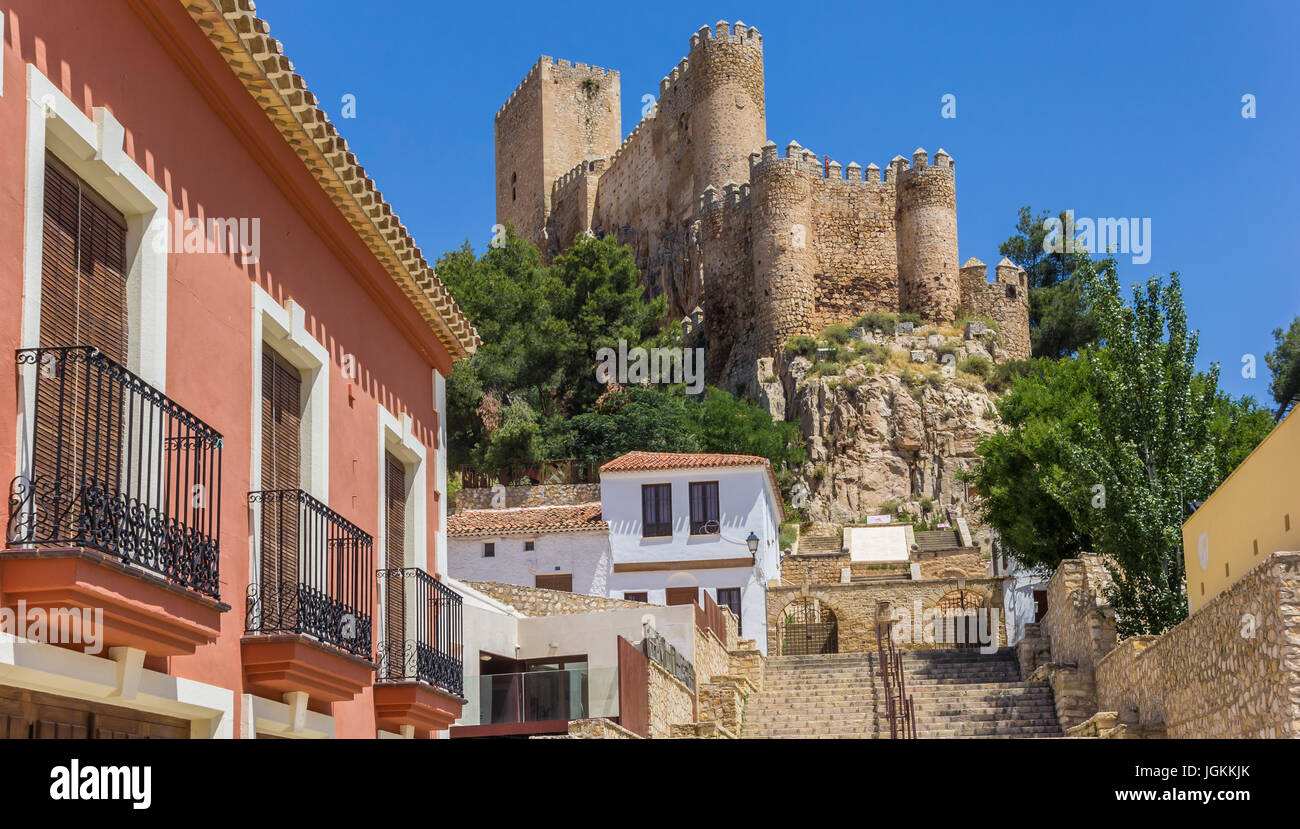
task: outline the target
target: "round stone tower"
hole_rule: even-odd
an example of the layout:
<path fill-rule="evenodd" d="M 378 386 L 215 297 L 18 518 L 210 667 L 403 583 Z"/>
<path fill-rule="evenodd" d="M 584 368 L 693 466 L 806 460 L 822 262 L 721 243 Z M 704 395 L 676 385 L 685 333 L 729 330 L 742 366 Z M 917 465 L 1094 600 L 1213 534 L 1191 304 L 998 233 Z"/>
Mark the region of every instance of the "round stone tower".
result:
<path fill-rule="evenodd" d="M 914 153 L 910 170 L 906 166 L 906 160 L 899 156 L 892 161 L 897 180 L 896 224 L 900 281 L 899 286 L 900 310 L 917 313 L 927 322 L 946 323 L 954 320 L 960 296 L 954 165 L 950 156 L 942 148 L 936 153 L 934 166 L 928 164 L 926 150 L 918 148 Z"/>
<path fill-rule="evenodd" d="M 768 142 L 763 146 L 761 159 L 751 169 L 752 249 L 754 281 L 755 337 L 758 356 L 770 356 L 790 335 L 811 333 L 807 330 L 814 300 L 814 260 L 812 242 L 812 175 L 801 160 L 803 149 L 791 141 L 785 158 L 778 158 L 776 144 Z"/>
<path fill-rule="evenodd" d="M 762 38 L 758 31 L 738 21 L 733 25 L 719 20 L 713 30 L 705 26 L 692 36 L 687 60 L 690 82 L 689 133 L 692 139 L 693 187 L 696 196 L 711 185 L 720 192 L 728 181 L 744 182 L 748 176 L 749 156 L 766 139 Z"/>

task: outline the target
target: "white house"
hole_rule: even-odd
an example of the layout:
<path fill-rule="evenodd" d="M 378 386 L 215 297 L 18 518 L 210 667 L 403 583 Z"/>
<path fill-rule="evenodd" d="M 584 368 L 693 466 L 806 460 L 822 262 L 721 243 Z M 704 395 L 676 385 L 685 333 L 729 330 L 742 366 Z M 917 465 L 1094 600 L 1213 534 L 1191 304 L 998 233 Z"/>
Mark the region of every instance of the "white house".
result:
<path fill-rule="evenodd" d="M 766 581 L 779 578 L 778 526 L 784 517 L 782 500 L 769 462 L 761 457 L 741 455 L 631 452 L 601 466 L 601 501 L 578 505 L 466 510 L 450 517 L 447 524 L 449 573 L 458 580 L 499 582 L 665 605 L 702 604 L 704 592 L 738 616 L 741 636 L 753 639 L 766 652 Z"/>
<path fill-rule="evenodd" d="M 470 581 L 488 581 L 559 590 L 597 596 L 608 596 L 612 566 L 608 523 L 601 519 L 602 503 L 593 502 L 584 504 L 492 509 L 466 510 L 451 516 L 447 523 L 449 573 L 455 578 Z"/>
<path fill-rule="evenodd" d="M 708 592 L 720 606 L 729 606 L 739 619 L 741 636 L 752 639 L 766 652 L 766 582 L 779 577 L 778 527 L 784 516 L 782 501 L 770 463 L 764 458 L 744 455 L 631 452 L 600 467 L 602 516 L 608 525 L 613 564 L 609 596 L 669 605 L 702 602 L 701 590 Z"/>

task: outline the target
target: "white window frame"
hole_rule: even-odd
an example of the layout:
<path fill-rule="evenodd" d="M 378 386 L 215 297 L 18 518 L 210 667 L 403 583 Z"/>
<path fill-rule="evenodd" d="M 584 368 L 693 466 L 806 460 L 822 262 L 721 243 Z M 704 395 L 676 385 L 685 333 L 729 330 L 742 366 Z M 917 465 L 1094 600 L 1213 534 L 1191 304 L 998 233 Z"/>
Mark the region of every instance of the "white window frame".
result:
<path fill-rule="evenodd" d="M 45 158 L 48 150 L 120 212 L 126 220 L 127 298 L 129 329 L 127 368 L 160 391 L 166 392 L 168 199 L 164 190 L 124 152 L 125 129 L 105 107 L 94 107 L 92 120 L 31 63 L 27 65 L 27 120 L 25 156 L 23 267 L 20 348 L 39 347 L 45 191 Z M 34 419 L 27 414 L 35 394 L 36 366 L 20 369 L 19 445 L 16 474 L 24 476 L 23 463 L 34 440 Z"/>
<path fill-rule="evenodd" d="M 306 330 L 304 309 L 291 299 L 283 307 L 259 285 L 253 282 L 253 336 L 250 487 L 255 491 L 262 488 L 261 452 L 262 448 L 261 421 L 262 350 L 266 344 L 301 372 L 303 409 L 301 436 L 302 475 L 299 487 L 322 503 L 329 504 L 329 350 Z"/>
<path fill-rule="evenodd" d="M 427 492 L 427 448 L 412 434 L 412 419 L 404 412 L 399 419 L 380 404 L 378 410 L 379 427 L 377 461 L 378 479 L 378 511 L 376 547 L 379 556 L 383 556 L 387 548 L 386 493 L 386 454 L 391 454 L 404 465 L 406 472 L 406 505 L 403 567 L 416 567 L 428 571 Z"/>
<path fill-rule="evenodd" d="M 303 460 L 299 487 L 324 504 L 329 505 L 329 350 L 306 330 L 305 310 L 291 299 L 283 307 L 258 284 L 252 282 L 252 376 L 250 410 L 251 421 L 249 488 L 253 492 L 262 490 L 262 358 L 264 345 L 268 345 L 278 354 L 300 370 L 302 381 L 301 397 L 303 408 L 300 455 Z M 258 584 L 261 574 L 259 545 L 261 512 L 249 506 L 249 537 L 250 585 Z"/>

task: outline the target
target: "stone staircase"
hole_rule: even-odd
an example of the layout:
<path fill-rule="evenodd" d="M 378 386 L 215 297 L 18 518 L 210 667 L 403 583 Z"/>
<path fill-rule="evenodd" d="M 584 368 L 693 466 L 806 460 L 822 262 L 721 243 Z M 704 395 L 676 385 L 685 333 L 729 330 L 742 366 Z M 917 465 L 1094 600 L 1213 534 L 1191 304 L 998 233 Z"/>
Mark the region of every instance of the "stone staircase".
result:
<path fill-rule="evenodd" d="M 914 533 L 914 539 L 917 549 L 922 552 L 934 552 L 961 548 L 960 534 L 955 530 L 938 530 L 934 531 L 919 531 Z"/>
<path fill-rule="evenodd" d="M 1021 681 L 1013 650 L 1005 647 L 992 655 L 973 649 L 906 652 L 903 657 L 904 679 L 914 702 L 918 738 L 986 737 L 1062 737 L 1048 684 Z M 772 657 L 767 660 L 763 691 L 750 697 L 745 706 L 741 738 L 889 738 L 889 732 L 875 654 L 835 654 L 829 655 Z"/>
<path fill-rule="evenodd" d="M 838 554 L 842 552 L 842 541 L 840 536 L 810 536 L 800 538 L 797 551 L 799 555 Z"/>

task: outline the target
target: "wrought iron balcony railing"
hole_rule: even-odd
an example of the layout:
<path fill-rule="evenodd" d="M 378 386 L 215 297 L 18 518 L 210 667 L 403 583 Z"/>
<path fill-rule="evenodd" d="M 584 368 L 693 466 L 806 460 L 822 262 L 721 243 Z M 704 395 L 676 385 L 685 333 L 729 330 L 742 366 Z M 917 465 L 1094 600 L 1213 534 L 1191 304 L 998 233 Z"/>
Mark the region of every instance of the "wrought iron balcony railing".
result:
<path fill-rule="evenodd" d="M 373 544 L 372 537 L 302 490 L 266 490 L 248 493 L 255 546 L 246 610 L 246 631 L 251 634 L 295 633 L 308 635 L 367 660 L 372 660 Z"/>
<path fill-rule="evenodd" d="M 383 625 L 378 650 L 377 679 L 382 682 L 417 681 L 435 685 L 459 696 L 463 695 L 463 625 L 461 596 L 419 568 L 390 568 L 377 571 Z"/>
<path fill-rule="evenodd" d="M 219 543 L 222 436 L 170 398 L 92 346 L 25 348 L 15 352 L 22 387 L 35 397 L 24 405 L 30 427 L 23 435 L 22 471 L 10 484 L 7 538 L 12 545 L 81 546 L 96 549 L 158 574 L 174 583 L 219 599 Z"/>

